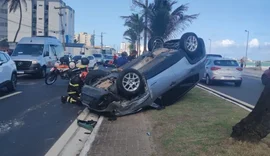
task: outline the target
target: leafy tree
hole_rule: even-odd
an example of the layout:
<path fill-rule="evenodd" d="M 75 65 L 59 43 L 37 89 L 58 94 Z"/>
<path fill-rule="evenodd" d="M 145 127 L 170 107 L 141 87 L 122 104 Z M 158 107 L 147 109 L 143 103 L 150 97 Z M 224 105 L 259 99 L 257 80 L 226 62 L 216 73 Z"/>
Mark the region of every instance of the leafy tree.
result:
<path fill-rule="evenodd" d="M 15 12 L 19 9 L 20 14 L 19 25 L 14 38 L 13 42 L 16 42 L 17 37 L 19 32 L 21 28 L 22 16 L 22 3 L 24 4 L 26 11 L 27 9 L 27 5 L 26 0 L 0 0 L 3 1 L 3 6 L 7 4 L 9 4 L 9 12 L 12 13 L 10 12 Z"/>
<path fill-rule="evenodd" d="M 173 6 L 177 4 L 177 1 L 171 0 L 154 0 L 154 2 L 149 4 L 149 6 L 147 6 L 143 3 L 136 0 L 134 1 L 135 5 L 136 5 L 142 9 L 142 11 L 143 15 L 147 14 L 148 32 L 149 32 L 151 37 L 158 36 L 162 37 L 165 39 L 176 36 L 176 34 L 181 32 L 192 23 L 192 21 L 196 19 L 200 15 L 198 14 L 186 15 L 185 12 L 189 9 L 188 4 L 185 4 L 181 5 L 174 10 L 173 11 Z"/>
<path fill-rule="evenodd" d="M 131 43 L 129 48 L 132 50 L 135 49 L 136 45 L 135 46 L 137 39 L 137 35 L 135 31 L 132 29 L 130 28 L 124 32 L 123 36 L 125 36 L 125 39 Z"/>
<path fill-rule="evenodd" d="M 135 14 L 133 13 L 132 15 L 128 16 L 121 16 L 125 21 L 125 22 L 124 26 L 128 27 L 128 30 L 126 31 L 131 31 L 135 32 L 136 36 L 137 48 L 137 50 L 140 54 L 140 45 L 141 33 L 143 32 L 144 28 L 144 21 L 143 16 L 138 15 L 140 14 Z M 125 34 L 124 32 L 124 36 L 126 36 Z"/>

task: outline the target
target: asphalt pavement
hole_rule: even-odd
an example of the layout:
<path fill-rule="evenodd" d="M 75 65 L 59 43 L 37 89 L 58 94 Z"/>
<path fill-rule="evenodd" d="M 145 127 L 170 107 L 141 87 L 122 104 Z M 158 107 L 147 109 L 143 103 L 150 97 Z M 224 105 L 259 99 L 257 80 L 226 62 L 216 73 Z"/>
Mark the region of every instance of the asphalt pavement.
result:
<path fill-rule="evenodd" d="M 262 92 L 264 87 L 261 82 L 260 78 L 253 77 L 249 76 L 243 76 L 243 78 L 242 85 L 239 87 L 235 87 L 233 83 L 217 83 L 213 85 L 209 86 L 208 86 L 204 83 L 201 83 L 201 84 L 213 89 L 220 92 L 228 95 L 235 98 L 250 104 L 255 106 Z"/>
<path fill-rule="evenodd" d="M 65 95 L 68 83 L 68 81 L 58 79 L 52 86 L 46 86 L 43 79 L 34 79 L 30 77 L 24 77 L 18 79 L 18 87 L 16 92 L 10 93 L 0 92 L 0 148 L 1 146 L 0 155 L 3 156 L 39 156 L 44 155 L 65 131 L 76 118 L 80 110 L 84 108 L 70 104 L 62 104 L 60 100 L 60 95 Z"/>

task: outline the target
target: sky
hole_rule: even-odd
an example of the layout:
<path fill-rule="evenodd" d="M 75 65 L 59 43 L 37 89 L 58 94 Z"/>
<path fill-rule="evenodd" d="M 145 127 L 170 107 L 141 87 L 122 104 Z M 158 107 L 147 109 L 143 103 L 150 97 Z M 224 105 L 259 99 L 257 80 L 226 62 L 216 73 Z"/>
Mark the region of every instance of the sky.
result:
<path fill-rule="evenodd" d="M 189 10 L 184 14 L 193 14 L 200 13 L 199 17 L 186 29 L 181 33 L 178 36 L 179 39 L 184 32 L 195 32 L 200 37 L 204 39 L 207 53 L 214 53 L 221 54 L 226 57 L 240 58 L 244 57 L 246 52 L 247 34 L 244 30 L 249 30 L 249 39 L 248 58 L 255 60 L 270 60 L 270 22 L 269 18 L 270 12 L 270 0 L 190 0 L 179 0 L 175 7 L 179 6 L 183 4 L 189 3 Z M 105 32 L 103 41 L 105 45 L 111 46 L 116 48 L 120 48 L 120 43 L 125 41 L 123 37 L 123 33 L 127 28 L 123 26 L 124 22 L 119 16 L 129 15 L 133 12 L 131 10 L 132 0 L 64 0 L 66 4 L 72 7 L 75 11 L 75 33 L 86 32 L 91 34 L 95 29 L 96 35 L 99 35 L 101 32 Z M 95 44 L 100 45 L 100 35 L 96 36 Z M 210 40 L 211 38 L 211 47 L 210 44 Z M 154 0 L 148 0 L 151 2 Z"/>

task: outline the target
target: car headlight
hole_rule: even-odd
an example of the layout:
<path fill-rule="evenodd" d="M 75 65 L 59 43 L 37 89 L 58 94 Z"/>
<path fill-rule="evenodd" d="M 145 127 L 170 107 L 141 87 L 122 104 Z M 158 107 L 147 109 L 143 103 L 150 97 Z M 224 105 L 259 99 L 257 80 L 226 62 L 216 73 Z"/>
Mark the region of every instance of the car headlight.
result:
<path fill-rule="evenodd" d="M 33 59 L 32 64 L 38 64 L 38 61 L 34 60 Z"/>
<path fill-rule="evenodd" d="M 70 62 L 69 64 L 69 68 L 72 69 L 73 69 L 77 66 L 76 65 L 74 62 Z"/>

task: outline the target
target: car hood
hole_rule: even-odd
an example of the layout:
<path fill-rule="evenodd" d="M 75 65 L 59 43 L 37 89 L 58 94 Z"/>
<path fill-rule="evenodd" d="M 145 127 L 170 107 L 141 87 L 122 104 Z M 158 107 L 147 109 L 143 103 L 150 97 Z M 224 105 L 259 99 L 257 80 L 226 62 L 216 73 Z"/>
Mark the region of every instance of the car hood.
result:
<path fill-rule="evenodd" d="M 26 61 L 39 60 L 43 57 L 42 56 L 38 56 L 26 55 L 19 55 L 15 56 L 11 56 L 12 60 L 17 61 Z"/>

